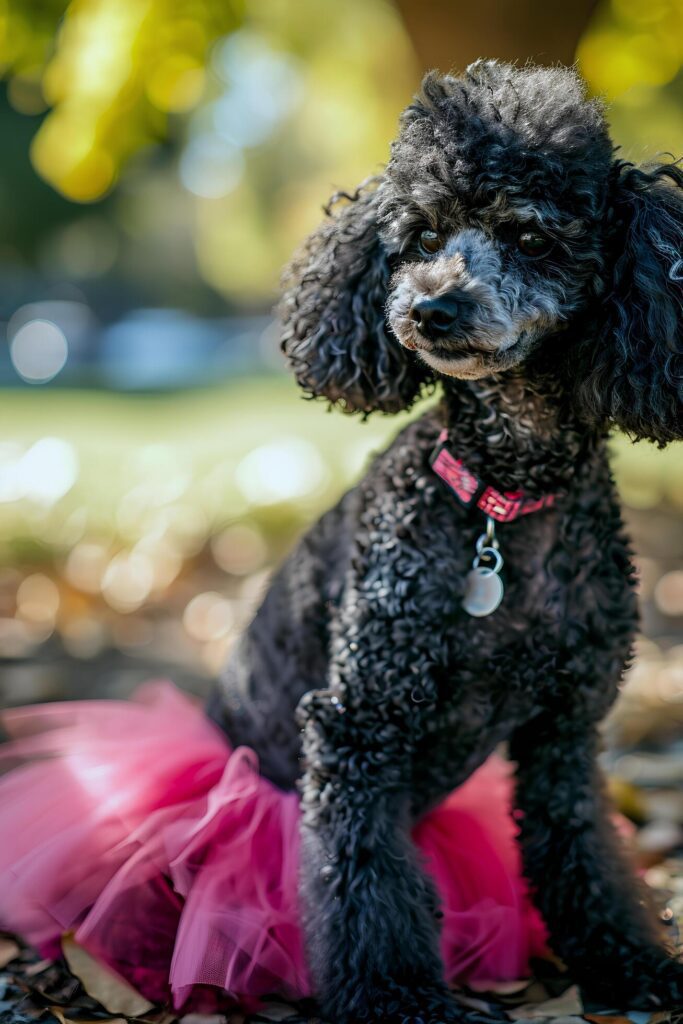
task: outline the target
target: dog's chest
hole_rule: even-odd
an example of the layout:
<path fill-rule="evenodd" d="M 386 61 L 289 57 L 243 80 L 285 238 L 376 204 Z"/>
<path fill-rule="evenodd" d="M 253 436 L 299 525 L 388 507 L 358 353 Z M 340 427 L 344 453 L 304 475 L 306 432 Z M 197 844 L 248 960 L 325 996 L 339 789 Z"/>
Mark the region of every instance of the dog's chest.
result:
<path fill-rule="evenodd" d="M 481 710 L 480 720 L 471 722 L 473 728 L 489 724 L 494 702 L 499 711 L 501 693 L 510 706 L 538 699 L 539 680 L 547 669 L 548 685 L 552 685 L 553 671 L 559 656 L 571 646 L 573 634 L 584 627 L 594 603 L 603 599 L 598 578 L 592 578 L 585 552 L 561 541 L 561 518 L 553 509 L 528 519 L 496 528 L 497 549 L 503 562 L 499 575 L 503 594 L 498 605 L 487 614 L 473 615 L 468 612 L 467 591 L 469 573 L 476 558 L 476 541 L 484 525 L 468 523 L 462 530 L 460 548 L 443 559 L 450 580 L 448 608 L 444 621 L 447 656 L 444 663 L 442 695 L 445 702 L 456 701 L 467 718 L 467 703 Z M 498 695 L 495 703 L 489 695 L 493 689 Z"/>
<path fill-rule="evenodd" d="M 494 531 L 488 535 L 484 517 L 464 522 L 459 532 L 457 546 L 447 543 L 432 562 L 436 571 L 449 576 L 452 599 L 451 617 L 454 625 L 466 636 L 478 635 L 480 629 L 489 639 L 489 644 L 499 638 L 500 642 L 509 641 L 511 636 L 541 620 L 551 629 L 563 619 L 564 600 L 570 592 L 573 567 L 568 564 L 564 573 L 557 573 L 553 560 L 558 551 L 558 515 L 551 509 L 527 520 L 506 524 L 495 524 Z M 487 600 L 487 583 L 494 575 L 500 580 L 499 589 L 488 588 L 499 601 Z M 482 595 L 480 603 L 470 598 L 477 595 L 479 587 Z M 566 553 L 564 562 L 573 563 L 572 553 Z"/>
<path fill-rule="evenodd" d="M 603 516 L 587 514 L 572 517 L 568 510 L 551 509 L 496 527 L 496 539 L 503 562 L 500 575 L 503 592 L 499 605 L 488 614 L 477 616 L 468 613 L 466 597 L 467 577 L 476 554 L 476 541 L 485 528 L 485 521 L 462 517 L 458 525 L 457 542 L 444 543 L 432 566 L 449 585 L 441 628 L 445 655 L 440 673 L 440 701 L 446 718 L 473 729 L 489 727 L 497 716 L 524 716 L 531 707 L 541 705 L 578 649 L 608 650 L 608 657 L 625 658 L 636 619 L 635 597 L 629 579 L 629 552 L 616 518 L 610 523 L 608 507 Z"/>
<path fill-rule="evenodd" d="M 558 515 L 552 511 L 546 511 L 514 524 L 500 525 L 496 532 L 499 553 L 503 562 L 500 574 L 504 590 L 499 609 L 498 626 L 517 631 L 541 619 L 551 630 L 561 622 L 571 583 L 571 576 L 563 581 L 554 570 L 552 555 L 558 551 Z M 493 625 L 492 616 L 484 616 L 487 626 Z"/>

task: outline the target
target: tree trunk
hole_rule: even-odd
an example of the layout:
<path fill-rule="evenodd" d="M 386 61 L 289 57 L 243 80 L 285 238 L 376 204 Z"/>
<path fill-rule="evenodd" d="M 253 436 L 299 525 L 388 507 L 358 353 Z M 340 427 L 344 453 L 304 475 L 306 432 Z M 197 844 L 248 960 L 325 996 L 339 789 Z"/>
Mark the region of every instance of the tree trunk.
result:
<path fill-rule="evenodd" d="M 523 62 L 528 59 L 544 64 L 559 62 L 570 65 L 574 62 L 577 45 L 597 4 L 597 0 L 574 0 L 570 3 L 558 4 L 547 0 L 427 0 L 395 0 L 412 41 L 422 70 L 436 67 L 443 72 L 464 70 L 469 63 L 480 57 Z"/>

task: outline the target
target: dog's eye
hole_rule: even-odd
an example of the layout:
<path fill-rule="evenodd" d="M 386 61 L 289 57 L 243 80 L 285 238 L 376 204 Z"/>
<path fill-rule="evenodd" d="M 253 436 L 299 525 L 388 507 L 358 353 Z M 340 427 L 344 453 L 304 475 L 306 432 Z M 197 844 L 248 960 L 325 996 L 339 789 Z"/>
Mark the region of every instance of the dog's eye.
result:
<path fill-rule="evenodd" d="M 442 242 L 441 238 L 437 232 L 428 229 L 421 232 L 419 239 L 419 246 L 421 251 L 425 254 L 430 255 L 435 253 L 442 248 Z"/>
<path fill-rule="evenodd" d="M 519 235 L 517 242 L 518 249 L 526 256 L 531 257 L 540 257 L 548 254 L 552 247 L 552 240 L 546 236 L 538 232 L 526 230 Z"/>

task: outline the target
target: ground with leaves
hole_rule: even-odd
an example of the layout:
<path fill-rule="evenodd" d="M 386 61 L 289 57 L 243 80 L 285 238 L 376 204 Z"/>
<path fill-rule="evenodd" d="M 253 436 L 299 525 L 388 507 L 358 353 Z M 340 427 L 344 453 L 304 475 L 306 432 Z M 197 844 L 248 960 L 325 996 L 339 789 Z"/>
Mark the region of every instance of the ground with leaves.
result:
<path fill-rule="evenodd" d="M 605 730 L 609 745 L 603 763 L 609 774 L 613 796 L 620 809 L 637 825 L 632 840 L 638 866 L 658 905 L 671 947 L 683 954 L 683 748 L 680 717 L 683 702 L 672 701 L 664 683 L 668 664 L 661 653 L 648 644 L 639 653 L 638 666 Z M 0 934 L 0 1024 L 92 1024 L 109 1021 L 118 1024 L 235 1024 L 265 1024 L 285 1021 L 289 1024 L 321 1024 L 313 1005 L 286 1006 L 277 997 L 266 1002 L 259 1014 L 246 1015 L 238 1010 L 210 1015 L 187 1014 L 179 1017 L 166 1007 L 153 1006 L 79 947 L 69 935 L 63 939 L 64 958 L 58 964 L 42 960 L 12 936 Z M 683 1024 L 683 1008 L 662 1008 L 657 1014 L 585 1004 L 569 977 L 547 963 L 538 963 L 533 980 L 521 979 L 489 994 L 462 990 L 454 992 L 468 1024 L 507 1024 L 532 1020 L 536 1024 L 659 1024 Z M 141 679 L 164 674 L 162 664 L 131 663 L 125 672 L 120 659 L 102 658 L 95 666 L 91 660 L 80 667 L 73 660 L 59 661 L 52 651 L 48 662 L 58 675 L 46 673 L 46 662 L 34 659 L 23 664 L 35 684 L 31 692 L 35 700 L 91 695 L 95 679 L 98 695 L 125 697 Z M 204 694 L 208 681 L 178 672 L 186 689 Z M 12 702 L 5 675 L 0 691 L 4 703 L 18 702 L 19 693 Z"/>
<path fill-rule="evenodd" d="M 239 1011 L 207 1015 L 192 1013 L 180 1017 L 165 1007 L 155 1006 L 79 947 L 70 935 L 63 942 L 64 958 L 55 963 L 41 959 L 9 935 L 0 936 L 0 1024 L 101 1024 L 176 1024 L 276 1024 L 321 1024 L 313 1005 L 287 1005 L 276 999 L 266 1001 L 259 1013 L 246 1015 Z M 683 1024 L 683 1008 L 662 1010 L 656 1013 L 623 1010 L 585 1003 L 567 975 L 549 963 L 538 963 L 534 979 L 506 984 L 493 994 L 458 989 L 454 993 L 468 1024 L 522 1024 L 525 1020 L 538 1024 L 655 1024 Z M 683 857 L 673 857 L 646 872 L 646 880 L 652 886 L 673 946 L 683 953 Z"/>

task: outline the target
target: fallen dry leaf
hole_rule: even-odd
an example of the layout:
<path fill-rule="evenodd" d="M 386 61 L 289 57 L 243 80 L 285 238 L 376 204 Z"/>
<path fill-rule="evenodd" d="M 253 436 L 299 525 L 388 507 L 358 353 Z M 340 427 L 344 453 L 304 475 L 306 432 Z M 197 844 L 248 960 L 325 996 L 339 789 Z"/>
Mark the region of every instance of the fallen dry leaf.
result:
<path fill-rule="evenodd" d="M 93 957 L 76 942 L 72 934 L 68 934 L 62 937 L 62 950 L 70 970 L 80 981 L 88 994 L 95 999 L 111 1013 L 134 1017 L 140 1017 L 155 1006 L 134 989 L 130 984 L 104 964 Z"/>
<path fill-rule="evenodd" d="M 488 1013 L 490 1006 L 490 1002 L 483 998 L 478 998 L 462 992 L 456 992 L 455 997 L 458 1004 L 467 1008 L 479 1011 L 483 1013 Z"/>
<path fill-rule="evenodd" d="M 560 996 L 541 1003 L 529 1003 L 522 1006 L 507 1009 L 508 1016 L 515 1020 L 553 1018 L 582 1017 L 583 1011 L 583 1006 L 577 986 L 571 986 Z"/>
<path fill-rule="evenodd" d="M 210 1015 L 197 1013 L 191 1013 L 183 1016 L 180 1020 L 180 1024 L 228 1024 L 228 1020 L 225 1015 L 215 1014 Z"/>
<path fill-rule="evenodd" d="M 0 938 L 0 969 L 3 968 L 18 956 L 20 952 L 20 948 L 17 943 L 11 940 L 3 938 Z"/>
<path fill-rule="evenodd" d="M 44 959 L 29 965 L 24 972 L 27 976 L 32 977 L 37 975 L 49 968 L 53 966 L 53 961 L 48 959 Z"/>
<path fill-rule="evenodd" d="M 110 1018 L 104 1023 L 101 1018 L 97 1019 L 85 1019 L 81 1017 L 73 1018 L 69 1016 L 69 1011 L 57 1006 L 51 1006 L 50 1011 L 58 1020 L 62 1024 L 129 1024 L 123 1017 Z"/>
<path fill-rule="evenodd" d="M 586 1024 L 583 1017 L 525 1017 L 516 1023 L 518 1024 Z"/>
<path fill-rule="evenodd" d="M 512 993 L 509 995 L 498 992 L 496 994 L 496 1000 L 506 1007 L 523 1005 L 547 1002 L 552 996 L 544 982 L 537 979 L 533 979 L 527 984 L 526 989 L 522 989 L 519 993 Z"/>
<path fill-rule="evenodd" d="M 513 996 L 528 989 L 531 983 L 531 979 L 527 978 L 522 980 L 510 981 L 492 982 L 487 984 L 486 991 L 493 993 L 498 996 Z"/>
<path fill-rule="evenodd" d="M 584 1016 L 586 1020 L 592 1022 L 592 1024 L 633 1024 L 627 1017 L 616 1015 L 586 1014 Z M 663 1016 L 663 1021 L 667 1021 L 669 1016 L 668 1014 Z"/>
<path fill-rule="evenodd" d="M 258 1016 L 274 1022 L 278 1022 L 297 1015 L 297 1009 L 290 1005 L 274 1001 L 272 1002 L 264 1002 L 258 1011 Z"/>

